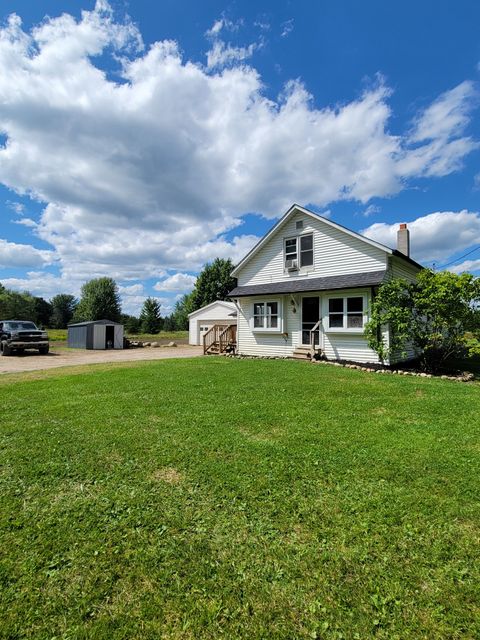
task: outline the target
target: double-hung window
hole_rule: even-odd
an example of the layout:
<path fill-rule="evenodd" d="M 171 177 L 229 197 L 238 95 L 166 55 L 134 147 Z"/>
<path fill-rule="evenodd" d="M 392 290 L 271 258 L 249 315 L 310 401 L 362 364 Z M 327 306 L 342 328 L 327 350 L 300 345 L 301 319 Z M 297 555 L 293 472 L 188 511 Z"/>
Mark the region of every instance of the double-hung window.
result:
<path fill-rule="evenodd" d="M 313 266 L 313 235 L 304 235 L 299 237 L 300 245 L 300 267 Z"/>
<path fill-rule="evenodd" d="M 287 238 L 285 241 L 285 268 L 288 269 L 293 267 L 300 268 L 308 267 L 313 265 L 313 234 L 308 234 L 292 238 Z"/>
<path fill-rule="evenodd" d="M 340 297 L 330 298 L 328 302 L 328 329 L 345 329 L 350 330 L 363 329 L 364 323 L 364 296 L 352 296 L 350 297 Z"/>
<path fill-rule="evenodd" d="M 297 242 L 297 238 L 289 238 L 291 239 L 286 239 L 285 244 L 285 266 L 287 269 L 293 267 L 298 267 L 298 259 Z"/>
<path fill-rule="evenodd" d="M 279 303 L 275 301 L 266 301 L 264 302 L 256 302 L 253 306 L 253 329 L 277 330 L 280 328 Z"/>

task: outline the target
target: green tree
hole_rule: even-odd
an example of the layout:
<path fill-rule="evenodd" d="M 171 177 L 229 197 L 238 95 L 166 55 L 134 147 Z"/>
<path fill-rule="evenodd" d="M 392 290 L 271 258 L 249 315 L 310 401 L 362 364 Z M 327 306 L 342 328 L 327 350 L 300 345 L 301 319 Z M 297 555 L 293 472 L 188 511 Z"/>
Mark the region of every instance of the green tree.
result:
<path fill-rule="evenodd" d="M 141 330 L 145 333 L 154 334 L 158 333 L 160 331 L 162 324 L 162 319 L 160 313 L 160 303 L 154 298 L 148 297 L 144 302 L 141 312 L 140 317 Z"/>
<path fill-rule="evenodd" d="M 121 318 L 121 322 L 124 326 L 126 334 L 133 335 L 140 333 L 141 329 L 140 321 L 137 317 L 130 315 L 126 314 L 122 314 Z"/>
<path fill-rule="evenodd" d="M 188 302 L 190 306 L 189 312 L 194 311 L 217 300 L 228 300 L 228 294 L 236 285 L 236 279 L 231 276 L 234 265 L 230 259 L 217 258 L 211 263 L 207 263 L 199 275 L 196 282 Z"/>
<path fill-rule="evenodd" d="M 193 306 L 192 299 L 193 293 L 185 294 L 181 299 L 176 302 L 172 313 L 168 319 L 164 324 L 166 330 L 177 331 L 188 329 L 188 314 L 195 310 Z"/>
<path fill-rule="evenodd" d="M 8 289 L 0 284 L 0 319 L 7 319 L 30 320 L 37 322 L 37 311 L 34 297 L 29 292 L 18 292 Z"/>
<path fill-rule="evenodd" d="M 50 320 L 50 327 L 57 329 L 64 329 L 72 319 L 78 303 L 74 295 L 69 294 L 58 294 L 51 299 L 52 312 Z"/>
<path fill-rule="evenodd" d="M 81 298 L 74 314 L 74 321 L 81 321 L 105 319 L 115 321 L 119 321 L 121 316 L 120 298 L 117 284 L 112 278 L 106 277 L 101 277 L 87 282 L 82 286 L 81 293 Z"/>
<path fill-rule="evenodd" d="M 370 347 L 376 351 L 383 361 L 397 354 L 405 358 L 409 345 L 426 370 L 436 370 L 449 358 L 469 351 L 469 344 L 466 333 L 478 326 L 480 310 L 480 279 L 466 273 L 459 275 L 446 271 L 437 273 L 425 268 L 418 274 L 417 281 L 413 283 L 400 279 L 394 279 L 381 286 L 371 308 L 371 320 L 367 323 L 365 331 Z M 382 338 L 382 328 L 389 326 L 390 338 L 388 346 Z"/>
<path fill-rule="evenodd" d="M 50 319 L 52 312 L 52 305 L 43 298 L 41 297 L 34 297 L 34 316 L 32 319 L 36 324 L 40 326 L 45 327 L 49 326 Z"/>

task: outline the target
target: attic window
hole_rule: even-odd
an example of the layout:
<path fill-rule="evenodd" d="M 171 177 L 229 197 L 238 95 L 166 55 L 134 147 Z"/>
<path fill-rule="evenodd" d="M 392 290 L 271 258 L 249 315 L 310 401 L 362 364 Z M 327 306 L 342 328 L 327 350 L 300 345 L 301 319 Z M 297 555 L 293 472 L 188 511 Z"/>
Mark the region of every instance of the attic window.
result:
<path fill-rule="evenodd" d="M 309 234 L 287 239 L 285 241 L 285 250 L 284 254 L 285 260 L 285 268 L 291 270 L 311 266 L 313 265 L 313 234 Z"/>
<path fill-rule="evenodd" d="M 303 229 L 303 220 L 297 220 L 296 223 L 296 230 L 300 230 Z"/>

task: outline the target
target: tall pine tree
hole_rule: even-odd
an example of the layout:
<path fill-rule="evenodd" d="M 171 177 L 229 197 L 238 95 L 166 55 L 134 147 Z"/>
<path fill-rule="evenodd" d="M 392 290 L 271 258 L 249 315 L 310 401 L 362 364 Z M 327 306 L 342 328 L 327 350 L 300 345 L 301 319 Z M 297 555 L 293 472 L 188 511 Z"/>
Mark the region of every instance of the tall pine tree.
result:
<path fill-rule="evenodd" d="M 140 317 L 141 329 L 143 333 L 154 334 L 158 333 L 162 326 L 162 319 L 160 313 L 160 303 L 154 298 L 148 297 L 144 302 L 141 312 Z"/>

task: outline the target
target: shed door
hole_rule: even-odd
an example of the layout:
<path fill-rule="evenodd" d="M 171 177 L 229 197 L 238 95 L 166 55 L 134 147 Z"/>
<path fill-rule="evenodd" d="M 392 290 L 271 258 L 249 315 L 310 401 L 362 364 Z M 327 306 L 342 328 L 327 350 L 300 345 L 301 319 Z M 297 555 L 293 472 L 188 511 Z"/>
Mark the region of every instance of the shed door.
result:
<path fill-rule="evenodd" d="M 124 333 L 122 325 L 114 325 L 114 348 L 117 349 L 122 349 L 123 347 L 123 333 Z"/>
<path fill-rule="evenodd" d="M 105 349 L 106 341 L 105 343 L 106 337 L 106 325 L 94 325 L 93 340 L 93 349 Z"/>

